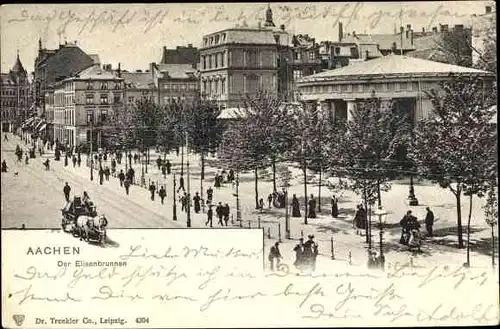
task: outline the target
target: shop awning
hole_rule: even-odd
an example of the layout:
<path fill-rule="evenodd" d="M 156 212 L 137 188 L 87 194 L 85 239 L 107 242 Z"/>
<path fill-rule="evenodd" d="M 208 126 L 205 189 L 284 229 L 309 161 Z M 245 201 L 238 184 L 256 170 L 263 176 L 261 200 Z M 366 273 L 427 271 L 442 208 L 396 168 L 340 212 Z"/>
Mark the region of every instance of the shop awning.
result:
<path fill-rule="evenodd" d="M 40 120 L 35 127 L 36 130 L 39 130 L 40 126 L 46 122 L 44 120 Z"/>
<path fill-rule="evenodd" d="M 46 129 L 47 124 L 45 123 L 37 130 L 40 132 L 44 130 L 45 129 Z"/>

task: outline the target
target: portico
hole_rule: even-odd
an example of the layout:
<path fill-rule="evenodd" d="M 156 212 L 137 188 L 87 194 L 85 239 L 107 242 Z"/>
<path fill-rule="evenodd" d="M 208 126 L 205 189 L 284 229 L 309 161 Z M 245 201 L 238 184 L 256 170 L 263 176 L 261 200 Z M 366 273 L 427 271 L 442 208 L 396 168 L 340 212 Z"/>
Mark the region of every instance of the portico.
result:
<path fill-rule="evenodd" d="M 354 109 L 358 101 L 376 97 L 380 99 L 384 107 L 394 104 L 394 110 L 407 112 L 414 121 L 422 120 L 430 115 L 432 108 L 432 103 L 424 92 L 439 87 L 439 83 L 450 78 L 450 74 L 473 75 L 479 75 L 489 82 L 493 80 L 493 75 L 485 71 L 403 56 L 395 55 L 391 55 L 305 77 L 299 80 L 297 84 L 302 96 L 302 101 L 309 102 L 316 102 L 318 107 L 325 111 L 330 111 L 335 118 L 343 118 L 349 120 L 353 117 L 351 113 Z"/>

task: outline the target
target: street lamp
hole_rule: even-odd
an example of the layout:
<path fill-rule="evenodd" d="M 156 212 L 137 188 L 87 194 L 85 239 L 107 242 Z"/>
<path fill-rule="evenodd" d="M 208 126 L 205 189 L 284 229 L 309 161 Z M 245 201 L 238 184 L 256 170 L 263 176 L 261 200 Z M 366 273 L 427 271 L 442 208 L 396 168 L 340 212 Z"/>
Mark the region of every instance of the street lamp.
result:
<path fill-rule="evenodd" d="M 173 176 L 173 221 L 177 221 L 177 217 L 176 202 L 176 175 L 174 171 Z"/>
<path fill-rule="evenodd" d="M 187 180 L 187 227 L 190 228 L 191 226 L 190 206 L 191 202 L 190 197 L 191 199 L 190 188 L 190 177 L 189 160 L 188 141 L 188 134 L 187 131 L 185 136 L 186 142 L 186 160 Z"/>
<path fill-rule="evenodd" d="M 378 216 L 379 220 L 379 253 L 380 251 L 379 260 L 379 265 L 382 270 L 384 270 L 385 261 L 385 257 L 383 253 L 383 236 L 384 230 L 383 225 L 385 224 L 387 212 L 380 206 L 374 213 L 374 214 Z"/>

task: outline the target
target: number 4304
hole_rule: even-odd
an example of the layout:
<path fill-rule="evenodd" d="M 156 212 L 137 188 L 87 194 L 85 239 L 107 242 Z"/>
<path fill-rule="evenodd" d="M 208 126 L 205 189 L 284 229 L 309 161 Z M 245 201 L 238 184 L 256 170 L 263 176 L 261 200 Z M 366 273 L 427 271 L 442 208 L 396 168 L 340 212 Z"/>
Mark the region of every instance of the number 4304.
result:
<path fill-rule="evenodd" d="M 149 323 L 149 318 L 145 317 L 139 317 L 135 319 L 136 323 L 140 324 Z"/>

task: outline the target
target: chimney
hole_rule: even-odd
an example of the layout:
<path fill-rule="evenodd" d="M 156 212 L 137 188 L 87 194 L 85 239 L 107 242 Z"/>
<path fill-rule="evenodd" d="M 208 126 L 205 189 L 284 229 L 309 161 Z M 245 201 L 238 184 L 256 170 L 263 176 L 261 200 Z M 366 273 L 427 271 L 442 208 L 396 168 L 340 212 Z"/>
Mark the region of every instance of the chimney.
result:
<path fill-rule="evenodd" d="M 485 12 L 486 14 L 490 14 L 492 11 L 492 7 L 490 6 L 485 6 Z"/>
<path fill-rule="evenodd" d="M 342 22 L 339 22 L 338 25 L 339 30 L 338 33 L 339 39 L 338 37 L 339 42 L 342 42 L 343 36 L 343 26 Z"/>
<path fill-rule="evenodd" d="M 121 78 L 121 64 L 119 61 L 118 66 L 117 73 L 119 78 Z"/>
<path fill-rule="evenodd" d="M 432 31 L 433 33 L 437 33 L 438 32 L 437 27 L 432 27 Z"/>
<path fill-rule="evenodd" d="M 136 70 L 136 73 L 142 73 L 142 70 Z"/>
<path fill-rule="evenodd" d="M 192 44 L 190 42 L 188 45 L 188 48 L 192 48 Z"/>
<path fill-rule="evenodd" d="M 440 32 L 447 32 L 448 30 L 448 24 L 442 24 L 444 25 L 440 25 Z"/>
<path fill-rule="evenodd" d="M 425 35 L 425 29 L 423 26 L 422 30 L 422 34 Z"/>
<path fill-rule="evenodd" d="M 282 24 L 281 23 L 280 28 L 282 31 L 285 31 L 285 26 L 286 25 Z"/>
<path fill-rule="evenodd" d="M 353 30 L 352 34 L 355 38 L 356 36 L 356 32 L 354 31 Z"/>

